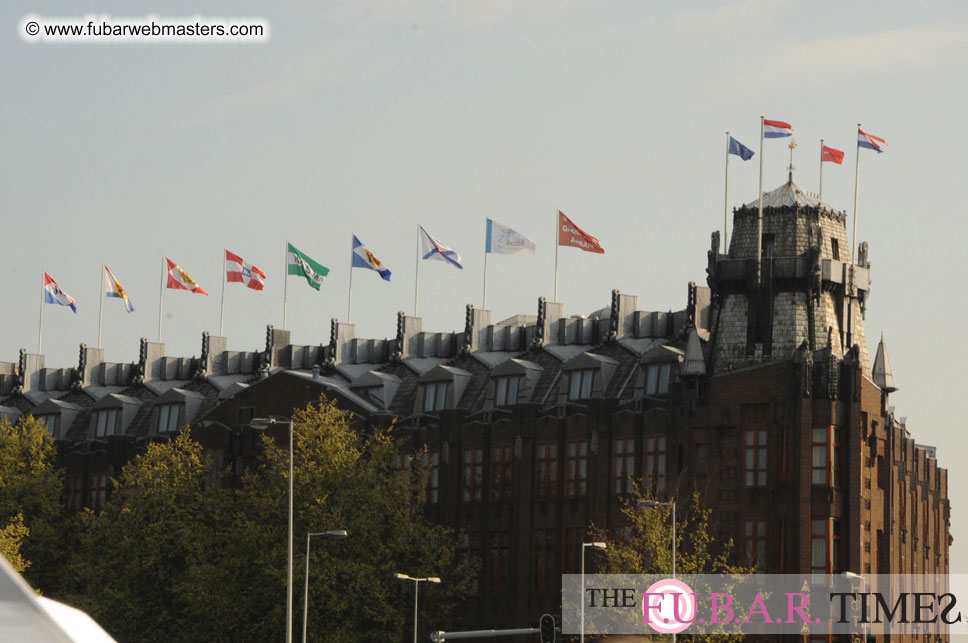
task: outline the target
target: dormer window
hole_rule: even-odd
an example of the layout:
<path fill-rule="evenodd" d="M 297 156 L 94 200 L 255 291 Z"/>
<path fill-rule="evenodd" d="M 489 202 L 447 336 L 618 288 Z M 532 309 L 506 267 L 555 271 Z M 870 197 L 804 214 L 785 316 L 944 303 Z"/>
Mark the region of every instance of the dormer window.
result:
<path fill-rule="evenodd" d="M 173 432 L 177 430 L 178 426 L 179 412 L 181 404 L 165 404 L 158 407 L 158 432 Z"/>
<path fill-rule="evenodd" d="M 582 369 L 570 372 L 569 400 L 579 400 L 591 398 L 594 375 L 596 369 Z"/>
<path fill-rule="evenodd" d="M 523 376 L 506 376 L 496 378 L 495 403 L 496 406 L 504 406 L 517 404 L 519 383 Z"/>
<path fill-rule="evenodd" d="M 661 364 L 651 364 L 647 367 L 646 382 L 646 395 L 663 395 L 668 393 L 672 364 L 667 363 Z"/>
<path fill-rule="evenodd" d="M 115 435 L 118 419 L 120 409 L 114 408 L 107 408 L 96 411 L 95 418 L 95 437 L 99 438 Z"/>
<path fill-rule="evenodd" d="M 50 434 L 56 437 L 58 433 L 60 421 L 60 414 L 45 414 L 35 417 L 39 422 L 44 425 Z"/>
<path fill-rule="evenodd" d="M 423 412 L 430 412 L 442 410 L 447 406 L 447 399 L 449 383 L 444 380 L 439 382 L 430 382 L 423 385 L 424 392 L 423 397 L 424 402 L 423 407 Z"/>

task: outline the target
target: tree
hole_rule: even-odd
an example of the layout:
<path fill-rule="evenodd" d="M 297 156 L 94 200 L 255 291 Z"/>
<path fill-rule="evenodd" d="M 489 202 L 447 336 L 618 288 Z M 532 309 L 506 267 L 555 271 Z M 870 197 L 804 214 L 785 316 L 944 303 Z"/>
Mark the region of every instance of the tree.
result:
<path fill-rule="evenodd" d="M 294 631 L 301 631 L 306 533 L 345 528 L 350 537 L 340 541 L 316 537 L 311 544 L 309 641 L 394 641 L 412 624 L 413 586 L 394 579 L 393 573 L 442 577 L 446 587 L 422 588 L 420 621 L 426 628 L 445 629 L 455 616 L 459 600 L 469 592 L 471 580 L 456 568 L 453 533 L 429 523 L 424 515 L 424 490 L 419 470 L 408 476 L 392 476 L 392 460 L 396 451 L 392 429 L 364 433 L 351 424 L 352 417 L 325 399 L 294 414 L 295 565 L 297 582 L 294 594 Z M 238 596 L 240 610 L 256 616 L 247 630 L 233 632 L 236 641 L 278 640 L 285 617 L 286 496 L 288 492 L 288 453 L 266 437 L 260 466 L 245 476 L 234 510 L 235 553 L 227 557 L 229 575 L 243 578 L 248 591 Z"/>
<path fill-rule="evenodd" d="M 0 548 L 18 571 L 26 572 L 29 580 L 36 585 L 46 578 L 45 573 L 53 567 L 49 562 L 57 557 L 61 550 L 58 535 L 63 523 L 62 495 L 63 473 L 55 467 L 56 453 L 54 443 L 44 423 L 30 416 L 20 418 L 14 425 L 5 419 L 0 420 L 0 544 Z"/>
<path fill-rule="evenodd" d="M 597 535 L 608 543 L 600 573 L 607 574 L 641 574 L 672 575 L 671 506 L 638 507 L 641 501 L 664 501 L 642 493 L 639 488 L 635 488 L 632 495 L 621 509 L 629 524 L 628 538 L 620 541 L 609 540 L 603 531 Z M 676 573 L 680 575 L 705 574 L 749 574 L 756 570 L 735 563 L 733 539 L 717 539 L 710 527 L 711 510 L 703 505 L 700 493 L 694 492 L 686 505 L 677 505 L 676 526 Z M 687 636 L 693 640 L 710 643 L 735 642 L 742 640 L 742 634 L 696 634 Z"/>

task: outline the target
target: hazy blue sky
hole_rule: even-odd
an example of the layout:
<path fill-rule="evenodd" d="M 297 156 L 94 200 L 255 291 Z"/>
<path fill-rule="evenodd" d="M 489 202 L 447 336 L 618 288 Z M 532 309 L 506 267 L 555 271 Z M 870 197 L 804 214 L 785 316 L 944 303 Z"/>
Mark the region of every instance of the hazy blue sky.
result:
<path fill-rule="evenodd" d="M 15 361 L 20 347 L 36 350 L 42 269 L 78 300 L 79 313 L 47 305 L 44 343 L 48 366 L 75 366 L 78 343 L 96 344 L 100 262 L 106 262 L 127 289 L 137 310 L 126 316 L 118 300 L 105 301 L 103 342 L 109 361 L 136 361 L 139 337 L 156 338 L 162 252 L 181 264 L 212 296 L 166 291 L 165 339 L 170 355 L 198 355 L 202 330 L 217 332 L 223 246 L 266 271 L 267 289 L 259 294 L 233 284 L 226 297 L 226 333 L 232 350 L 260 350 L 266 323 L 282 324 L 284 247 L 287 240 L 333 270 L 319 294 L 293 278 L 289 285 L 289 324 L 295 343 L 326 343 L 330 317 L 345 319 L 351 234 L 355 233 L 394 273 L 388 285 L 375 272 L 355 271 L 353 310 L 359 337 L 392 337 L 397 310 L 412 312 L 417 223 L 463 254 L 464 271 L 433 261 L 421 266 L 421 312 L 425 330 L 461 330 L 465 303 L 481 304 L 485 216 L 510 225 L 538 242 L 535 257 L 490 257 L 488 303 L 497 320 L 519 313 L 534 314 L 538 296 L 552 296 L 556 207 L 602 241 L 605 256 L 561 249 L 559 297 L 569 315 L 607 306 L 611 288 L 638 295 L 640 310 L 681 309 L 688 280 L 703 282 L 710 231 L 722 227 L 724 131 L 757 150 L 759 115 L 793 123 L 797 141 L 795 181 L 816 191 L 820 137 L 848 154 L 844 165 L 824 167 L 824 201 L 852 210 L 856 123 L 890 142 L 888 153 L 862 155 L 859 238 L 870 242 L 873 286 L 865 323 L 872 353 L 883 330 L 900 390 L 891 397 L 919 442 L 938 445 L 940 464 L 949 468 L 954 524 L 953 571 L 968 571 L 967 480 L 956 461 L 965 446 L 957 398 L 964 390 L 966 298 L 957 292 L 968 229 L 960 202 L 965 173 L 963 141 L 968 63 L 968 7 L 965 3 L 793 2 L 758 0 L 692 3 L 465 0 L 405 2 L 352 0 L 285 4 L 165 2 L 163 16 L 262 16 L 272 24 L 271 41 L 264 45 L 27 45 L 16 29 L 24 14 L 139 16 L 158 11 L 157 2 L 3 3 L 0 186 L 4 317 L 0 334 L 0 360 Z M 757 163 L 731 159 L 731 206 L 754 199 L 757 188 Z M 786 180 L 786 141 L 767 142 L 766 189 Z"/>

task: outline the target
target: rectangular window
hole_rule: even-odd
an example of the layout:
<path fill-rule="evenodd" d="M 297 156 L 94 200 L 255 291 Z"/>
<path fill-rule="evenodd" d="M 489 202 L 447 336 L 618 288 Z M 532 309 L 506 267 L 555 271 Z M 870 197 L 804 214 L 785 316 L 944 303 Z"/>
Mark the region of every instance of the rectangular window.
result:
<path fill-rule="evenodd" d="M 700 443 L 696 445 L 695 456 L 695 470 L 697 475 L 707 475 L 708 473 L 709 445 L 704 443 Z"/>
<path fill-rule="evenodd" d="M 483 476 L 483 448 L 464 448 L 463 453 L 462 484 L 462 500 L 465 502 L 480 502 L 482 498 Z"/>
<path fill-rule="evenodd" d="M 831 237 L 831 244 L 832 258 L 838 261 L 840 260 L 839 243 L 838 239 Z"/>
<path fill-rule="evenodd" d="M 439 483 L 440 451 L 434 451 L 432 452 L 424 452 L 421 457 L 423 482 L 426 494 L 426 502 L 430 504 L 437 504 L 439 496 Z"/>
<path fill-rule="evenodd" d="M 574 400 L 589 399 L 592 395 L 592 387 L 595 369 L 584 369 L 570 372 L 570 384 L 569 399 Z"/>
<path fill-rule="evenodd" d="M 536 462 L 535 466 L 536 482 L 536 494 L 539 499 L 553 498 L 556 494 L 557 478 L 557 443 L 538 443 L 536 450 Z"/>
<path fill-rule="evenodd" d="M 96 513 L 102 509 L 106 501 L 107 481 L 107 474 L 96 474 L 89 476 L 88 499 L 88 507 Z"/>
<path fill-rule="evenodd" d="M 581 570 L 581 561 L 582 545 L 584 541 L 584 528 L 569 528 L 565 530 L 565 537 L 563 550 L 562 571 L 563 574 L 578 574 Z"/>
<path fill-rule="evenodd" d="M 511 446 L 496 446 L 492 448 L 491 469 L 491 499 L 495 501 L 500 501 L 510 499 L 512 486 L 511 482 L 512 471 Z"/>
<path fill-rule="evenodd" d="M 176 404 L 164 405 L 159 406 L 159 413 L 158 432 L 172 432 L 176 431 L 178 425 L 179 407 L 182 405 Z"/>
<path fill-rule="evenodd" d="M 432 412 L 442 410 L 447 407 L 448 389 L 449 382 L 444 381 L 440 382 L 430 382 L 423 385 L 424 389 L 424 403 L 423 408 L 424 412 Z"/>
<path fill-rule="evenodd" d="M 613 466 L 613 493 L 620 494 L 629 491 L 631 487 L 631 477 L 634 476 L 635 455 L 634 450 L 634 438 L 615 438 L 612 444 Z"/>
<path fill-rule="evenodd" d="M 647 487 L 654 495 L 665 491 L 666 483 L 666 436 L 651 436 L 645 436 L 645 464 L 644 481 Z"/>
<path fill-rule="evenodd" d="M 745 433 L 745 487 L 761 487 L 766 486 L 767 438 L 767 433 L 765 429 L 748 429 Z"/>
<path fill-rule="evenodd" d="M 554 565 L 554 531 L 550 529 L 538 529 L 534 531 L 532 555 L 533 589 L 539 592 L 544 592 L 552 590 L 556 579 Z"/>
<path fill-rule="evenodd" d="M 505 406 L 517 403 L 518 397 L 518 387 L 521 376 L 496 377 L 495 406 Z"/>
<path fill-rule="evenodd" d="M 746 520 L 744 524 L 745 564 L 750 567 L 752 567 L 757 571 L 764 571 L 766 563 L 766 522 L 762 520 Z"/>
<path fill-rule="evenodd" d="M 668 393 L 672 365 L 667 363 L 665 364 L 653 364 L 648 366 L 647 370 L 646 395 L 663 395 Z"/>
<path fill-rule="evenodd" d="M 488 577 L 489 585 L 492 594 L 499 594 L 509 590 L 508 581 L 510 576 L 509 533 L 506 529 L 499 531 L 491 531 L 489 535 Z"/>
<path fill-rule="evenodd" d="M 459 564 L 464 568 L 466 574 L 476 577 L 473 573 L 476 569 L 479 561 L 480 541 L 480 537 L 478 532 L 464 533 L 460 535 L 457 555 Z M 476 593 L 477 587 L 476 578 L 472 585 L 471 590 Z"/>
<path fill-rule="evenodd" d="M 83 491 L 83 476 L 79 474 L 74 474 L 67 477 L 66 510 L 67 516 L 74 516 L 84 507 L 83 502 L 84 498 Z"/>
<path fill-rule="evenodd" d="M 586 496 L 588 457 L 588 441 L 569 441 L 566 445 L 566 467 L 565 496 L 572 498 Z"/>
<path fill-rule="evenodd" d="M 841 446 L 840 441 L 841 429 L 834 427 L 820 427 L 812 429 L 812 485 L 817 486 L 830 486 L 839 487 L 841 483 Z"/>
<path fill-rule="evenodd" d="M 402 478 L 411 468 L 412 455 L 408 453 L 394 455 L 392 467 L 392 477 L 396 479 Z"/>
<path fill-rule="evenodd" d="M 814 518 L 811 522 L 811 572 L 815 576 L 843 571 L 841 552 L 841 521 L 830 518 Z"/>
<path fill-rule="evenodd" d="M 105 437 L 115 434 L 119 409 L 101 409 L 96 412 L 95 419 L 96 424 L 95 437 Z"/>
<path fill-rule="evenodd" d="M 36 418 L 40 423 L 44 425 L 50 434 L 56 438 L 58 435 L 59 421 L 60 415 L 55 413 L 53 414 L 47 414 L 41 415 Z"/>

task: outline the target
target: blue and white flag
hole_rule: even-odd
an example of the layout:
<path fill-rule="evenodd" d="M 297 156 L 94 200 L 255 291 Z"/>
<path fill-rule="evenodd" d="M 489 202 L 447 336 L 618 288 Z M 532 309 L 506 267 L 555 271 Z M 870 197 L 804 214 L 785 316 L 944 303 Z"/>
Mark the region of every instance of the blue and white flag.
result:
<path fill-rule="evenodd" d="M 420 226 L 421 235 L 422 255 L 423 260 L 431 259 L 435 259 L 447 262 L 459 269 L 464 269 L 461 263 L 462 259 L 458 253 L 433 237 Z"/>
<path fill-rule="evenodd" d="M 507 226 L 495 222 L 489 218 L 487 220 L 486 253 L 516 255 L 534 255 L 536 246 L 534 241 Z"/>
<path fill-rule="evenodd" d="M 754 156 L 754 152 L 745 146 L 733 137 L 730 136 L 728 151 L 728 154 L 738 155 L 742 160 L 746 161 L 750 159 Z"/>
<path fill-rule="evenodd" d="M 391 281 L 391 271 L 382 264 L 362 243 L 354 234 L 353 238 L 352 261 L 351 268 L 365 268 L 373 270 L 379 273 L 382 278 L 387 281 Z"/>

